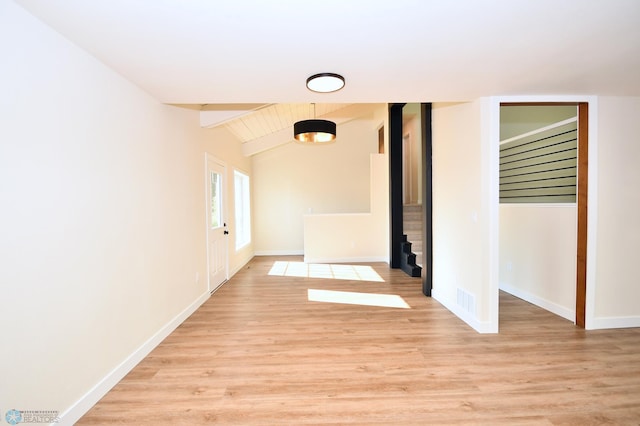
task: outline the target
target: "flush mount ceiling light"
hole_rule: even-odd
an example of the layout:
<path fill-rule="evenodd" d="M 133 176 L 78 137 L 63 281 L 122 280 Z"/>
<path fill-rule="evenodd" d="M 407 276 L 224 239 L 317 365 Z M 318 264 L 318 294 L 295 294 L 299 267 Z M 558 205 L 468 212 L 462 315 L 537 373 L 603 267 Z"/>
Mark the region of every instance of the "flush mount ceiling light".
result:
<path fill-rule="evenodd" d="M 306 84 L 307 88 L 312 91 L 322 93 L 328 93 L 337 91 L 344 87 L 345 83 L 345 79 L 341 75 L 333 73 L 320 73 L 311 76 L 307 79 Z"/>

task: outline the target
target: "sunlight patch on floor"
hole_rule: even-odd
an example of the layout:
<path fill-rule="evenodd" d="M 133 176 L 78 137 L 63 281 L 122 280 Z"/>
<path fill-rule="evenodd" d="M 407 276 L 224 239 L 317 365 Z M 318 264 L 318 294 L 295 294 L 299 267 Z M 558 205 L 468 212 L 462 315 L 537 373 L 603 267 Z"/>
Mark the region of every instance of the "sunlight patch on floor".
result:
<path fill-rule="evenodd" d="M 299 262 L 279 261 L 275 261 L 274 264 L 268 274 L 274 276 L 279 276 L 298 277 L 365 281 L 380 282 L 384 282 L 384 280 L 371 266 L 365 265 L 331 264 L 318 264 Z"/>
<path fill-rule="evenodd" d="M 410 309 L 410 307 L 400 295 L 352 292 L 312 289 L 308 289 L 308 301 L 348 304 L 353 304 L 369 306 L 387 307 L 394 308 Z"/>

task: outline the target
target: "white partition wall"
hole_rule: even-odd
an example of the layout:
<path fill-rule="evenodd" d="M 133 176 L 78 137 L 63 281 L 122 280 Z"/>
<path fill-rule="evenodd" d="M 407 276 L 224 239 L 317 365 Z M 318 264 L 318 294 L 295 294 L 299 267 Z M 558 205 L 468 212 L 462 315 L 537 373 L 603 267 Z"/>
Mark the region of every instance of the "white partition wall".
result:
<path fill-rule="evenodd" d="M 537 305 L 569 320 L 575 322 L 576 285 L 577 215 L 575 204 L 501 204 L 500 209 L 500 288 L 524 300 Z"/>
<path fill-rule="evenodd" d="M 380 154 L 371 154 L 370 188 L 371 204 L 370 211 L 366 213 L 305 215 L 304 220 L 304 256 L 305 262 L 354 262 L 377 261 L 389 262 L 389 254 L 388 172 L 388 165 L 387 156 Z"/>
<path fill-rule="evenodd" d="M 435 104 L 432 113 L 433 137 L 433 244 L 434 248 L 433 269 L 433 297 L 479 332 L 497 333 L 497 277 L 495 271 L 497 264 L 497 240 L 493 239 L 493 234 L 497 235 L 497 182 L 495 178 L 497 174 L 497 159 L 491 156 L 494 148 L 497 156 L 497 141 L 495 147 L 490 144 L 490 135 L 494 132 L 497 139 L 497 128 L 491 125 L 491 100 L 485 99 L 467 103 L 447 104 Z"/>
<path fill-rule="evenodd" d="M 599 97 L 597 115 L 598 125 L 594 130 L 598 139 L 597 150 L 591 150 L 592 154 L 597 156 L 597 178 L 594 182 L 598 189 L 597 208 L 597 217 L 590 215 L 589 221 L 597 221 L 597 250 L 595 260 L 592 265 L 594 278 L 597 285 L 591 292 L 593 303 L 593 318 L 586 324 L 590 328 L 640 327 L 640 288 L 638 284 L 637 261 L 638 247 L 640 243 L 640 222 L 637 215 L 640 210 L 640 192 L 638 188 L 640 181 L 640 168 L 637 163 L 640 156 L 640 97 Z M 590 185 L 594 184 L 592 179 Z"/>

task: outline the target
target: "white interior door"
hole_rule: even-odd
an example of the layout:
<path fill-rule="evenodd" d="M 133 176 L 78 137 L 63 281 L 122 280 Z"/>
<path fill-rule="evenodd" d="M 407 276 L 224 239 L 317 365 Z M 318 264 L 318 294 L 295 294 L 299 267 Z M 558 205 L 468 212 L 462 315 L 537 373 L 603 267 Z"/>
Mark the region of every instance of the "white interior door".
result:
<path fill-rule="evenodd" d="M 226 167 L 222 164 L 218 162 L 211 156 L 207 154 L 207 244 L 208 260 L 209 290 L 213 291 L 226 281 L 228 277 L 227 271 L 228 267 L 228 233 L 226 223 L 226 217 L 225 213 L 226 209 L 225 185 Z"/>

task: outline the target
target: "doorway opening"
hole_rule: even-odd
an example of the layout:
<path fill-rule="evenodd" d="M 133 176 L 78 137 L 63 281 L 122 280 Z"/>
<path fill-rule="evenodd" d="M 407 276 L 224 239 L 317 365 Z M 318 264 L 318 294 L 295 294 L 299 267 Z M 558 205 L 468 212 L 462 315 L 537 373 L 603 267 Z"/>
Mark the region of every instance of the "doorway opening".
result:
<path fill-rule="evenodd" d="M 588 147 L 588 104 L 580 102 L 567 103 L 501 103 L 500 108 L 500 208 L 499 277 L 500 289 L 572 321 L 585 328 L 586 280 L 586 263 Z"/>

